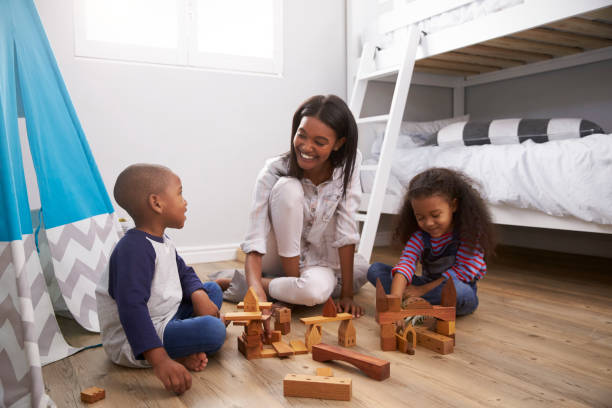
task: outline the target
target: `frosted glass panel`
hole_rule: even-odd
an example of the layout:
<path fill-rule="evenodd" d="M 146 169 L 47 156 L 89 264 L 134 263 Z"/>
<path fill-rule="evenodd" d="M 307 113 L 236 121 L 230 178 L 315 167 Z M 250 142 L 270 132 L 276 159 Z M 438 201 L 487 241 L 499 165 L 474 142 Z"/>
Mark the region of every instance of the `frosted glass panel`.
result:
<path fill-rule="evenodd" d="M 197 18 L 196 31 L 198 52 L 234 55 L 265 58 L 274 58 L 274 13 L 273 0 L 197 0 Z"/>
<path fill-rule="evenodd" d="M 86 1 L 85 13 L 86 23 L 86 40 L 120 44 L 173 49 L 177 48 L 179 31 L 178 22 L 178 13 L 177 0 L 76 0 L 80 1 Z"/>

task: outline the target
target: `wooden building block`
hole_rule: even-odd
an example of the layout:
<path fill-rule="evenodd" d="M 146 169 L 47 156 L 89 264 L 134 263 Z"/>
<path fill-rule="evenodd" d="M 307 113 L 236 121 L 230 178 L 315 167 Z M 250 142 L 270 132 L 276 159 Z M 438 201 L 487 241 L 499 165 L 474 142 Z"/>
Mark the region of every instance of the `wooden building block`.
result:
<path fill-rule="evenodd" d="M 327 377 L 295 374 L 287 374 L 283 381 L 283 395 L 286 397 L 300 397 L 350 401 L 352 392 L 352 382 L 350 378 Z"/>
<path fill-rule="evenodd" d="M 261 335 L 247 335 L 247 333 L 243 331 L 242 337 L 246 345 L 251 347 L 258 346 L 262 344 L 262 340 Z"/>
<path fill-rule="evenodd" d="M 394 337 L 394 336 L 396 332 L 396 325 L 395 323 L 392 323 L 388 324 L 380 325 L 380 333 L 381 337 Z"/>
<path fill-rule="evenodd" d="M 270 309 L 272 306 L 273 302 L 258 302 L 258 305 L 260 309 Z M 242 301 L 237 304 L 237 308 L 240 309 L 244 309 L 244 302 Z"/>
<path fill-rule="evenodd" d="M 322 333 L 322 329 L 320 325 L 313 324 L 315 325 L 309 325 L 306 331 L 305 336 L 305 345 L 309 352 L 311 350 L 313 345 L 321 343 Z"/>
<path fill-rule="evenodd" d="M 456 290 L 453 279 L 447 279 L 441 292 L 441 306 L 456 307 Z"/>
<path fill-rule="evenodd" d="M 380 338 L 380 342 L 381 350 L 384 351 L 393 351 L 397 349 L 397 341 L 395 335 L 388 337 L 382 337 Z"/>
<path fill-rule="evenodd" d="M 275 314 L 275 320 L 281 323 L 290 323 L 291 321 L 291 309 L 290 309 L 286 307 L 284 307 L 276 309 Z"/>
<path fill-rule="evenodd" d="M 260 310 L 258 303 L 258 298 L 253 288 L 251 287 L 250 286 L 243 300 L 243 307 L 245 312 L 259 312 Z"/>
<path fill-rule="evenodd" d="M 390 376 L 390 362 L 343 348 L 326 344 L 318 344 L 312 346 L 312 354 L 313 360 L 321 362 L 332 360 L 337 360 L 344 361 L 357 367 L 371 378 L 381 381 Z"/>
<path fill-rule="evenodd" d="M 321 376 L 332 377 L 333 375 L 332 369 L 329 367 L 319 367 L 317 368 L 316 369 L 316 374 L 317 376 Z"/>
<path fill-rule="evenodd" d="M 376 309 L 377 313 L 380 312 L 384 312 L 388 310 L 388 305 L 385 291 L 380 280 L 381 279 L 377 279 L 376 286 Z"/>
<path fill-rule="evenodd" d="M 339 326 L 338 333 L 338 343 L 345 347 L 352 347 L 356 345 L 356 331 L 354 325 L 352 324 L 352 320 L 346 320 L 341 322 Z"/>
<path fill-rule="evenodd" d="M 308 350 L 303 342 L 299 340 L 290 340 L 290 345 L 294 351 L 295 355 L 302 354 L 307 354 Z"/>
<path fill-rule="evenodd" d="M 294 354 L 293 350 L 289 345 L 284 342 L 280 341 L 276 342 L 273 342 L 272 345 L 278 354 L 279 357 L 284 357 L 289 356 Z"/>
<path fill-rule="evenodd" d="M 247 326 L 249 322 L 250 321 L 246 321 L 234 320 L 236 321 L 232 321 L 232 324 L 236 326 Z"/>
<path fill-rule="evenodd" d="M 350 313 L 339 313 L 334 317 L 316 316 L 304 318 L 300 318 L 300 321 L 307 325 L 317 324 L 335 321 L 339 321 L 353 319 L 353 315 Z"/>
<path fill-rule="evenodd" d="M 422 346 L 429 349 L 437 352 L 444 355 L 454 352 L 453 339 L 449 337 L 436 333 L 428 329 L 420 327 L 415 328 L 417 335 L 417 343 Z"/>
<path fill-rule="evenodd" d="M 400 311 L 401 309 L 401 298 L 400 296 L 392 295 L 387 295 L 386 297 L 387 299 L 388 311 Z"/>
<path fill-rule="evenodd" d="M 336 317 L 337 313 L 337 309 L 335 304 L 331 297 L 330 297 L 324 305 L 322 315 L 325 317 Z"/>
<path fill-rule="evenodd" d="M 397 339 L 397 347 L 399 351 L 413 355 L 415 354 L 416 343 L 417 339 L 416 336 L 416 332 L 413 326 L 409 323 L 400 333 L 395 335 Z"/>
<path fill-rule="evenodd" d="M 401 320 L 407 317 L 417 315 L 431 316 L 446 321 L 455 320 L 455 307 L 446 307 L 434 305 L 430 308 L 426 308 L 404 309 L 398 312 L 381 312 L 377 314 L 376 319 L 380 325 L 393 323 L 399 320 Z"/>
<path fill-rule="evenodd" d="M 273 348 L 265 348 L 260 351 L 260 357 L 262 358 L 266 358 L 277 357 L 278 355 L 277 351 Z"/>
<path fill-rule="evenodd" d="M 263 332 L 262 322 L 257 320 L 256 320 L 248 322 L 245 328 L 245 331 L 247 335 L 261 335 Z"/>
<path fill-rule="evenodd" d="M 80 395 L 83 402 L 88 403 L 93 403 L 100 400 L 105 398 L 105 389 L 93 386 L 82 391 Z"/>
<path fill-rule="evenodd" d="M 397 338 L 397 348 L 400 352 L 405 353 L 412 355 L 414 355 L 415 351 L 414 347 L 410 344 L 410 342 L 405 339 L 401 338 Z"/>
<path fill-rule="evenodd" d="M 291 330 L 291 326 L 290 322 L 286 322 L 282 323 L 277 320 L 275 322 L 274 329 L 280 331 L 282 335 L 284 335 L 289 334 Z"/>
<path fill-rule="evenodd" d="M 243 337 L 237 337 L 238 345 L 238 350 L 249 360 L 253 359 L 260 358 L 261 354 L 261 346 L 253 347 L 247 346 L 242 338 Z"/>
<path fill-rule="evenodd" d="M 450 336 L 455 334 L 455 321 L 445 321 L 437 320 L 436 323 L 436 332 L 443 335 L 447 336 L 451 337 Z"/>
<path fill-rule="evenodd" d="M 272 330 L 271 333 L 271 340 L 272 342 L 276 342 L 281 341 L 282 335 L 281 331 L 277 330 Z"/>
<path fill-rule="evenodd" d="M 232 321 L 237 320 L 241 321 L 262 320 L 262 313 L 260 312 L 228 312 L 230 313 L 226 313 L 224 317 L 226 321 Z"/>

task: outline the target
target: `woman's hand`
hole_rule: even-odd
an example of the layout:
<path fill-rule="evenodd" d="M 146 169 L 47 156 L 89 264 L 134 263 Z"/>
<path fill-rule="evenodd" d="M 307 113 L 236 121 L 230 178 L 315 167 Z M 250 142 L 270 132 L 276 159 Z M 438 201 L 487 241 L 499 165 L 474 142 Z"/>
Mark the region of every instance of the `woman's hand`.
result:
<path fill-rule="evenodd" d="M 354 300 L 350 297 L 343 297 L 335 301 L 336 307 L 339 312 L 351 313 L 354 317 L 358 318 L 364 314 L 364 310 L 361 306 L 354 302 Z"/>

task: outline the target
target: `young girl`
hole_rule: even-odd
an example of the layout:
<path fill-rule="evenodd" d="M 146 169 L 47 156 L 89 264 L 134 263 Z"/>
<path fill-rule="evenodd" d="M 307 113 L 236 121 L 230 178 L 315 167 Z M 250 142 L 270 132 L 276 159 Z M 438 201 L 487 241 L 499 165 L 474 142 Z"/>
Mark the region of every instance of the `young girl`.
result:
<path fill-rule="evenodd" d="M 379 278 L 387 293 L 404 297 L 420 296 L 432 304 L 440 304 L 442 289 L 447 279 L 453 279 L 457 296 L 456 315 L 464 315 L 472 313 L 478 307 L 477 283 L 486 273 L 485 255 L 490 254 L 494 246 L 491 219 L 487 208 L 479 193 L 472 186 L 473 182 L 461 172 L 440 168 L 432 168 L 415 176 L 410 182 L 401 213 L 397 233 L 400 239 L 406 244 L 398 264 L 393 267 L 380 263 L 373 264 L 368 270 L 368 279 L 373 285 Z M 416 265 L 419 260 L 422 265 L 422 276 L 415 276 Z"/>
<path fill-rule="evenodd" d="M 354 117 L 345 102 L 335 95 L 316 95 L 303 102 L 293 115 L 290 152 L 267 161 L 257 178 L 248 231 L 241 248 L 247 254 L 245 263 L 246 277 L 237 270 L 223 298 L 232 301 L 241 301 L 248 287 L 253 287 L 260 300 L 266 300 L 269 296 L 281 302 L 311 306 L 323 303 L 331 296 L 338 297 L 337 305 L 340 310 L 360 316 L 364 310 L 353 301 L 353 294 L 366 282 L 367 262 L 361 257 L 355 259 L 355 244 L 360 240 L 355 215 L 359 205 L 361 193 L 359 177 L 360 154 L 357 150 L 358 132 Z M 222 287 L 229 283 L 218 280 Z"/>

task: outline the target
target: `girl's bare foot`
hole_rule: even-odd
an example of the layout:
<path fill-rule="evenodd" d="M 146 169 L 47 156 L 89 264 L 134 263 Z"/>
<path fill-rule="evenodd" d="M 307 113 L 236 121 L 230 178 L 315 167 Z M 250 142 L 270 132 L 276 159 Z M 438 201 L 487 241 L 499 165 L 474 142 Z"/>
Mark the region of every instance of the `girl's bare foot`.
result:
<path fill-rule="evenodd" d="M 230 285 L 231 281 L 231 279 L 227 278 L 220 278 L 215 280 L 215 282 L 221 287 L 222 291 L 224 291 L 228 289 Z"/>
<path fill-rule="evenodd" d="M 198 353 L 195 353 L 185 357 L 177 358 L 176 361 L 185 366 L 189 370 L 198 372 L 203 370 L 206 366 L 208 361 L 206 354 L 207 353 L 202 352 Z"/>

